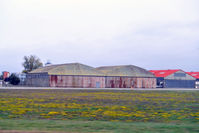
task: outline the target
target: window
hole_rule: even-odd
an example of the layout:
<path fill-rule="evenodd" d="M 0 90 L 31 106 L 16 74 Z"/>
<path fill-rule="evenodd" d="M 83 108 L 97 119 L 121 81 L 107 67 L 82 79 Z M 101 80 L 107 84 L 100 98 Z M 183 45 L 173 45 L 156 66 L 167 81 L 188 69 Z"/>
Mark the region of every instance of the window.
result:
<path fill-rule="evenodd" d="M 177 77 L 186 77 L 186 74 L 184 73 L 174 73 L 174 76 Z"/>

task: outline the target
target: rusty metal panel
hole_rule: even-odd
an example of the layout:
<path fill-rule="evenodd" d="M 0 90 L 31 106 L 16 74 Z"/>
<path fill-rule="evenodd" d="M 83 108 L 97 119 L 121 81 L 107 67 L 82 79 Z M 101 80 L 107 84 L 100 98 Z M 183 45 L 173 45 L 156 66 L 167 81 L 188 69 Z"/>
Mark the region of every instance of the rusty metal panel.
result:
<path fill-rule="evenodd" d="M 26 85 L 31 86 L 35 86 L 46 87 L 50 86 L 51 87 L 57 87 L 84 88 L 156 88 L 156 78 L 145 78 L 125 77 L 107 77 L 95 76 L 97 77 L 91 76 L 78 76 L 52 75 L 48 76 L 47 74 L 28 74 L 27 77 L 26 81 Z"/>
<path fill-rule="evenodd" d="M 106 77 L 106 87 L 109 88 L 156 88 L 156 78 L 143 78 L 127 77 Z"/>
<path fill-rule="evenodd" d="M 64 76 L 56 75 L 51 75 L 50 78 L 50 86 L 53 87 L 63 87 L 80 88 L 96 88 L 98 84 L 99 88 L 105 88 L 105 77 L 101 77 L 85 76 L 66 76 L 62 75 Z"/>

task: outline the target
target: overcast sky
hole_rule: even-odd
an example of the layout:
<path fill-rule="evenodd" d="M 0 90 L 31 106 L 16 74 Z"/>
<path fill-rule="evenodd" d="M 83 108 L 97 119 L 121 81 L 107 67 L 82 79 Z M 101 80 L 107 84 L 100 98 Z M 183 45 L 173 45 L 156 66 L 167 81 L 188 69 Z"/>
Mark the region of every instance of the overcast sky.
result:
<path fill-rule="evenodd" d="M 48 59 L 54 64 L 60 64 L 72 62 L 78 62 L 89 65 L 94 67 L 108 65 L 119 65 L 130 64 L 139 66 L 148 69 L 182 69 L 186 71 L 199 71 L 199 0 L 0 0 L 0 71 L 21 72 L 23 68 L 22 65 L 24 55 L 35 55 L 39 57 L 44 64 Z"/>

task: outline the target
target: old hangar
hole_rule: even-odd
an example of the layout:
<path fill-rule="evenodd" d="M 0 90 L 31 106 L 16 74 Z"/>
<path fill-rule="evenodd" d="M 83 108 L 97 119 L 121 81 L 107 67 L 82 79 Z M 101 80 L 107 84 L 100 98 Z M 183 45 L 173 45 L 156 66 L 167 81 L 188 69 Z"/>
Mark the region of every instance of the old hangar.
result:
<path fill-rule="evenodd" d="M 135 66 L 131 65 L 115 66 L 107 66 L 95 68 L 83 64 L 77 63 L 67 63 L 69 64 L 64 64 L 47 66 L 34 70 L 31 72 L 27 74 L 26 83 L 27 86 L 46 87 L 54 87 L 87 88 L 156 88 L 156 79 L 154 75 L 150 72 L 142 68 Z"/>
<path fill-rule="evenodd" d="M 70 64 L 53 65 L 44 67 L 34 70 L 28 74 L 27 75 L 26 84 L 29 86 L 50 87 L 62 87 L 81 88 L 105 88 L 105 79 L 104 74 L 96 70 L 92 67 L 78 63 L 68 63 Z"/>
<path fill-rule="evenodd" d="M 150 72 L 142 68 L 132 65 L 122 65 L 120 66 L 105 66 L 96 68 L 96 70 L 97 70 L 104 73 L 106 75 L 105 84 L 106 88 L 156 88 L 156 79 L 154 75 Z"/>

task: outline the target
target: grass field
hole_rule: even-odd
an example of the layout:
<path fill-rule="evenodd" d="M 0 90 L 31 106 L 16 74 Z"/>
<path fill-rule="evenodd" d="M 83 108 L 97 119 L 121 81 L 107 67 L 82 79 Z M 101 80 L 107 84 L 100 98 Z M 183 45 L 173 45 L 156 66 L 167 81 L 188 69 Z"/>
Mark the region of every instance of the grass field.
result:
<path fill-rule="evenodd" d="M 119 91 L 103 90 L 99 91 L 95 90 L 0 90 L 0 130 L 37 130 L 56 131 L 79 132 L 153 132 L 199 132 L 199 91 L 126 91 Z"/>

